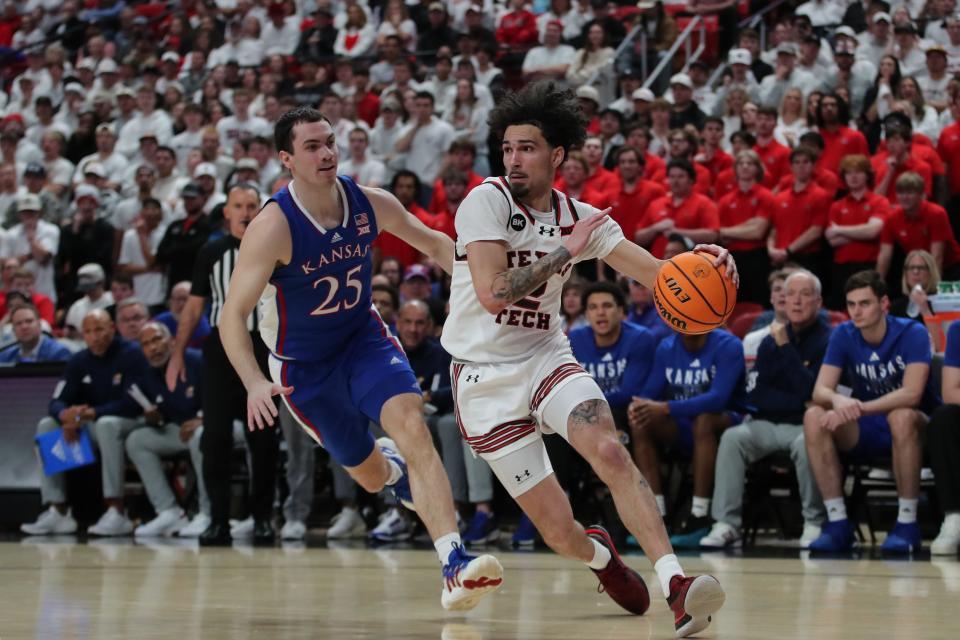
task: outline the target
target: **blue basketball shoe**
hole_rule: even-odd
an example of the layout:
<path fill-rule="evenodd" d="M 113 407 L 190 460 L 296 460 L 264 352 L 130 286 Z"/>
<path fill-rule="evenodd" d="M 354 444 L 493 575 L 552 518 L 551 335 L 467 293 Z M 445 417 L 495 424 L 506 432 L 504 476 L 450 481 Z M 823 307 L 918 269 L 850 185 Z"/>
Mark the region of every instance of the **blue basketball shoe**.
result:
<path fill-rule="evenodd" d="M 410 487 L 406 462 L 400 453 L 396 445 L 392 439 L 385 437 L 377 439 L 377 444 L 384 456 L 398 465 L 402 471 L 402 476 L 397 482 L 387 487 L 404 506 L 412 511 L 416 511 Z"/>
<path fill-rule="evenodd" d="M 892 530 L 888 534 L 881 547 L 881 552 L 893 554 L 908 554 L 920 551 L 922 544 L 922 535 L 918 523 L 905 523 L 897 522 Z"/>
<path fill-rule="evenodd" d="M 824 523 L 820 536 L 809 545 L 809 550 L 814 552 L 835 553 L 849 552 L 854 549 L 856 542 L 853 525 L 847 519 Z"/>
<path fill-rule="evenodd" d="M 461 545 L 455 545 L 448 557 L 447 563 L 443 566 L 442 571 L 444 581 L 441 598 L 441 603 L 444 609 L 452 611 L 466 611 L 474 608 L 483 597 L 499 588 L 502 584 L 503 568 L 497 559 L 492 555 L 470 556 Z"/>

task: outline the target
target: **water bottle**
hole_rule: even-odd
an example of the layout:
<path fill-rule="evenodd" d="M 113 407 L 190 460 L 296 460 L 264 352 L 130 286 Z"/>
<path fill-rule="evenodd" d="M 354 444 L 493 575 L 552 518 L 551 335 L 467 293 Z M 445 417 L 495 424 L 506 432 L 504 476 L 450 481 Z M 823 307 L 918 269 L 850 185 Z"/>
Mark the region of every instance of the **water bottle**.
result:
<path fill-rule="evenodd" d="M 918 305 L 913 298 L 913 294 L 918 292 L 922 293 L 924 289 L 922 285 L 918 283 L 913 287 L 906 312 L 909 317 L 915 318 L 921 313 Z"/>

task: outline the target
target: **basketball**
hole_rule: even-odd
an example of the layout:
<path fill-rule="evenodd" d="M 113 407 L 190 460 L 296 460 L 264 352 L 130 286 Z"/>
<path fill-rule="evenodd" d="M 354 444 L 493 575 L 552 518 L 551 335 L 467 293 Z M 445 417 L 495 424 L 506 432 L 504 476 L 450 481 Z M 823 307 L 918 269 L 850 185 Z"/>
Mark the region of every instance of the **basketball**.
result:
<path fill-rule="evenodd" d="M 723 324 L 736 305 L 736 288 L 732 280 L 726 276 L 725 266 L 715 267 L 713 255 L 687 251 L 668 260 L 659 268 L 653 293 L 657 311 L 662 320 L 675 331 L 683 334 L 694 335 L 707 333 Z"/>

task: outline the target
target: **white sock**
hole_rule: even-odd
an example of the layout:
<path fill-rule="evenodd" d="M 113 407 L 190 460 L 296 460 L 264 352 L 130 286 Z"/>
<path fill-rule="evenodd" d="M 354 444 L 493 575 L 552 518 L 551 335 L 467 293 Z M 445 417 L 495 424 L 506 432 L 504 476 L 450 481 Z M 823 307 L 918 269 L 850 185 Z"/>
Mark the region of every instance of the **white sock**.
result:
<path fill-rule="evenodd" d="M 665 517 L 666 513 L 665 499 L 663 495 L 655 495 L 655 500 L 661 517 Z"/>
<path fill-rule="evenodd" d="M 710 506 L 711 498 L 706 498 L 694 496 L 692 499 L 691 515 L 695 517 L 702 518 L 708 515 Z"/>
<path fill-rule="evenodd" d="M 462 546 L 462 542 L 459 533 L 453 532 L 440 537 L 434 543 L 439 558 L 442 565 L 446 564 L 451 551 L 453 550 L 455 546 Z"/>
<path fill-rule="evenodd" d="M 612 557 L 611 553 L 608 548 L 592 538 L 590 538 L 595 550 L 593 558 L 587 565 L 592 569 L 597 570 L 603 570 L 608 564 Z"/>
<path fill-rule="evenodd" d="M 390 469 L 390 475 L 384 485 L 391 486 L 398 482 L 403 476 L 403 472 L 399 465 L 394 461 L 388 458 L 387 459 L 388 465 Z"/>
<path fill-rule="evenodd" d="M 657 574 L 664 597 L 668 597 L 670 593 L 670 581 L 674 575 L 686 576 L 683 571 L 675 554 L 669 554 L 663 556 L 656 562 L 654 567 Z"/>
<path fill-rule="evenodd" d="M 844 500 L 841 496 L 840 498 L 829 499 L 824 501 L 824 504 L 826 508 L 829 522 L 834 522 L 848 519 Z"/>
<path fill-rule="evenodd" d="M 905 524 L 915 523 L 917 520 L 917 515 L 918 499 L 907 499 L 899 498 L 898 500 L 899 508 L 897 522 Z"/>

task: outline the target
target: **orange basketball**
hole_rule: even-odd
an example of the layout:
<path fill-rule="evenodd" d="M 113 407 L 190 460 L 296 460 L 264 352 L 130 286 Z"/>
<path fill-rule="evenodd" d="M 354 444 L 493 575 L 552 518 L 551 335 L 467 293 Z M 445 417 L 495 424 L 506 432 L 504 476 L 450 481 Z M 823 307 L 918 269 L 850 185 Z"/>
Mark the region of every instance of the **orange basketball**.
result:
<path fill-rule="evenodd" d="M 714 267 L 712 255 L 686 251 L 663 263 L 658 272 L 653 293 L 656 308 L 662 320 L 678 333 L 694 335 L 707 333 L 723 324 L 736 305 L 736 288 L 731 279 L 725 275 L 725 266 Z"/>

